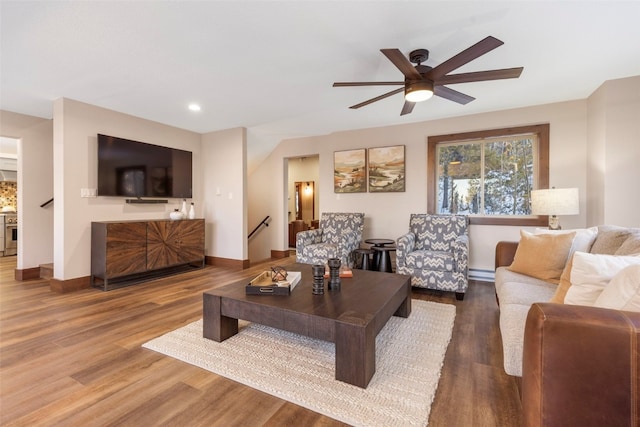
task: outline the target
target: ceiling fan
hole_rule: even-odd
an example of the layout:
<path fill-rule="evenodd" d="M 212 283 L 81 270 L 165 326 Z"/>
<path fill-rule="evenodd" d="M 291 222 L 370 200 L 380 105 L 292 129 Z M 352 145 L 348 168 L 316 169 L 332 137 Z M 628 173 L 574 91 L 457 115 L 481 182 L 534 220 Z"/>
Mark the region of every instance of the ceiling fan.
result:
<path fill-rule="evenodd" d="M 399 49 L 381 49 L 381 52 L 404 74 L 404 81 L 371 82 L 335 82 L 332 87 L 369 86 L 387 86 L 402 85 L 402 87 L 349 107 L 355 109 L 362 107 L 404 91 L 405 95 L 405 102 L 400 115 L 411 114 L 416 102 L 427 100 L 433 95 L 439 96 L 464 105 L 474 100 L 475 98 L 447 87 L 444 85 L 513 78 L 518 78 L 522 72 L 523 67 L 454 74 L 447 74 L 500 46 L 505 43 L 495 38 L 490 36 L 471 46 L 434 68 L 421 64 L 428 59 L 429 51 L 425 49 L 419 49 L 411 52 L 408 60 Z"/>

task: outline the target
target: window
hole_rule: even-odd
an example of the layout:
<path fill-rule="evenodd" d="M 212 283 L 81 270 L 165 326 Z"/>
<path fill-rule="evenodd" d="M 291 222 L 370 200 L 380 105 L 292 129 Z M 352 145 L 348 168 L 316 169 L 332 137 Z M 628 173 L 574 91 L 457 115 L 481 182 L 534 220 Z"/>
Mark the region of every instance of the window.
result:
<path fill-rule="evenodd" d="M 432 213 L 469 215 L 472 224 L 516 225 L 546 225 L 546 216 L 531 216 L 530 197 L 531 189 L 548 188 L 549 124 L 447 135 L 428 137 L 428 212 Z"/>

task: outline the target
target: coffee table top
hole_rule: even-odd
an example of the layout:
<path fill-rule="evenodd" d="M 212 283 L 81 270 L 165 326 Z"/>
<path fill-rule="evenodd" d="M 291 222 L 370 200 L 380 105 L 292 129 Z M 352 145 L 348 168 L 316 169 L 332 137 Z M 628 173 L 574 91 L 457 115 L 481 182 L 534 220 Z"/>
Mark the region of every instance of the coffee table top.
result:
<path fill-rule="evenodd" d="M 315 296 L 312 292 L 312 265 L 295 263 L 287 266 L 287 271 L 299 271 L 303 274 L 301 280 L 288 296 L 278 295 L 247 295 L 245 290 L 248 280 L 240 281 L 210 290 L 204 293 L 240 302 L 244 305 L 249 304 L 255 304 L 257 308 L 267 306 L 316 318 L 320 321 L 325 320 L 335 321 L 348 316 L 354 315 L 358 318 L 376 318 L 381 309 L 387 306 L 390 300 L 410 296 L 410 276 L 390 273 L 385 273 L 353 269 L 353 278 L 341 278 L 341 291 L 330 291 L 326 288 L 329 281 L 325 280 L 325 294 Z M 375 327 L 377 333 L 385 324 Z"/>

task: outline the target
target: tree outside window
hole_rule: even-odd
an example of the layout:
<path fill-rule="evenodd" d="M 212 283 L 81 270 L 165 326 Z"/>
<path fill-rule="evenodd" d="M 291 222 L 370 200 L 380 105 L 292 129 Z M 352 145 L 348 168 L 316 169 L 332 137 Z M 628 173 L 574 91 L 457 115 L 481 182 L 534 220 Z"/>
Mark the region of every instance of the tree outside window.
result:
<path fill-rule="evenodd" d="M 430 192 L 428 199 L 428 212 L 440 214 L 458 214 L 469 215 L 472 223 L 487 224 L 544 225 L 544 217 L 531 215 L 530 194 L 534 188 L 548 188 L 548 124 L 527 127 L 503 129 L 462 134 L 428 137 L 428 179 Z"/>

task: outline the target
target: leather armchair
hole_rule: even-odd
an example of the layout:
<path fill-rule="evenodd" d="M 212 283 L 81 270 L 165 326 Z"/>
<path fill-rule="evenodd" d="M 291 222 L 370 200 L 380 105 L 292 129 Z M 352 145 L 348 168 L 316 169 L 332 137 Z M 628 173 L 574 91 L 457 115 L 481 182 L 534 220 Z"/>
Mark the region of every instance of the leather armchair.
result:
<path fill-rule="evenodd" d="M 360 246 L 364 225 L 364 213 L 321 213 L 320 227 L 316 229 L 298 232 L 296 239 L 296 261 L 300 263 L 313 264 L 325 264 L 329 258 L 340 258 L 343 265 L 348 265 L 353 258 L 353 251 Z"/>
<path fill-rule="evenodd" d="M 640 426 L 640 313 L 592 307 L 547 303 L 534 303 L 528 313 L 525 329 L 522 387 L 522 402 L 525 427 L 552 426 L 570 427 L 609 426 Z"/>
<path fill-rule="evenodd" d="M 411 286 L 456 292 L 456 299 L 462 300 L 468 286 L 468 260 L 469 254 L 468 221 L 467 216 L 453 215 L 410 214 L 409 232 L 397 239 L 397 249 L 396 253 L 397 273 L 411 275 Z"/>

